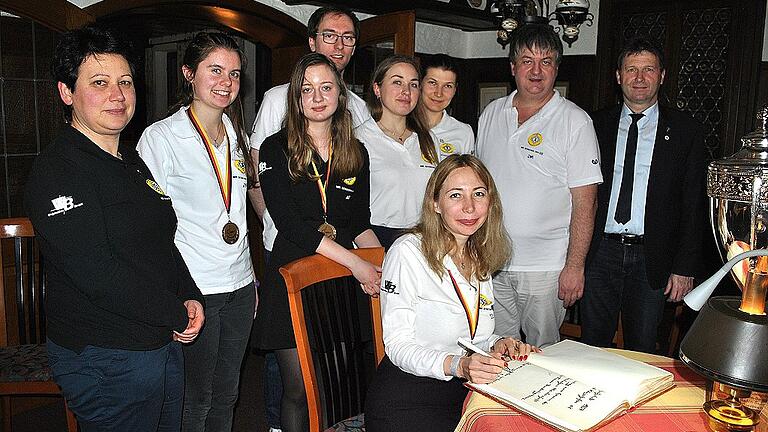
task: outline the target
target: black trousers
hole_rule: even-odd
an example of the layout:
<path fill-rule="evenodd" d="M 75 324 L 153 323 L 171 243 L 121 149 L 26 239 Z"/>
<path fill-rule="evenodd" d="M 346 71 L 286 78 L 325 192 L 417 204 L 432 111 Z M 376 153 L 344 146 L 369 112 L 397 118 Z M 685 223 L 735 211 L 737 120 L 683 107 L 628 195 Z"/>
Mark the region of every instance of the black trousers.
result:
<path fill-rule="evenodd" d="M 367 432 L 397 432 L 408 431 L 431 432 L 449 432 L 454 430 L 461 417 L 462 404 L 468 392 L 462 381 L 456 378 L 446 381 L 416 376 L 402 371 L 385 356 L 378 368 L 376 375 L 370 385 L 365 404 L 365 423 Z"/>

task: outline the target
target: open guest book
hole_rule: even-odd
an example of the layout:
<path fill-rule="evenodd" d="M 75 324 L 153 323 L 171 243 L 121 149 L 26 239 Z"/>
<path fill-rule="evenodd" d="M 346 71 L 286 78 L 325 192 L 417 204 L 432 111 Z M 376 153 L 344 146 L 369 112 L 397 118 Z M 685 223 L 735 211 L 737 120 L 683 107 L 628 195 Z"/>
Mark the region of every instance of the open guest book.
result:
<path fill-rule="evenodd" d="M 671 373 L 650 365 L 614 354 L 601 349 L 570 340 L 565 340 L 544 349 L 542 353 L 531 354 L 526 361 L 510 361 L 507 368 L 501 372 L 496 380 L 487 384 L 465 384 L 470 388 L 549 424 L 560 430 L 570 432 L 591 431 L 621 415 L 629 409 L 646 401 L 673 387 L 673 377 Z"/>

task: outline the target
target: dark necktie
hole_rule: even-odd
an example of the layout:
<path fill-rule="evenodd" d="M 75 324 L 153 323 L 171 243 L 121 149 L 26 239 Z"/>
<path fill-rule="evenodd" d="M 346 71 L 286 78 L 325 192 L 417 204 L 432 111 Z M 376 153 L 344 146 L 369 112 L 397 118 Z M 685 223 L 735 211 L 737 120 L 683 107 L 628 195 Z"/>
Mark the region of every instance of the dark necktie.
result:
<path fill-rule="evenodd" d="M 637 149 L 638 131 L 637 122 L 645 115 L 641 114 L 629 114 L 632 118 L 632 122 L 629 128 L 625 149 L 622 179 L 614 218 L 619 223 L 623 224 L 629 221 L 631 217 L 632 196 L 633 192 L 635 158 Z"/>

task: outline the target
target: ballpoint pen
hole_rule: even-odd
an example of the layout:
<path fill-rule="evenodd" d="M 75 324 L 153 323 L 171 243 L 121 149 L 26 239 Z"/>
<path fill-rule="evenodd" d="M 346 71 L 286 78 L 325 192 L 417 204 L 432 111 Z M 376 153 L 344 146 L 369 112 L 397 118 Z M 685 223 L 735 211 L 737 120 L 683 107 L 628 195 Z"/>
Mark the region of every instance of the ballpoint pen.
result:
<path fill-rule="evenodd" d="M 489 353 L 483 350 L 475 345 L 470 341 L 464 338 L 460 337 L 457 341 L 458 345 L 465 349 L 469 351 L 489 357 L 493 357 Z M 508 366 L 506 360 L 503 369 L 507 371 L 507 372 L 511 372 Z"/>

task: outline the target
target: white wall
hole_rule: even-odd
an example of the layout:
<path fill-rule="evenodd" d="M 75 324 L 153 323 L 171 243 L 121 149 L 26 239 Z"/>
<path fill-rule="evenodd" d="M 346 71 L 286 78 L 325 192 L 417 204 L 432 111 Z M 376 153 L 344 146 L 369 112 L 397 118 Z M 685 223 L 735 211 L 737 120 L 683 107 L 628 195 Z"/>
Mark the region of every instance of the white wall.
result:
<path fill-rule="evenodd" d="M 417 22 L 416 29 L 416 51 L 429 54 L 444 53 L 459 58 L 477 58 L 504 57 L 508 54 L 496 41 L 495 31 L 479 32 L 467 32 L 451 28 Z M 597 22 L 599 6 L 599 0 L 592 0 L 590 10 L 595 16 L 595 23 L 590 27 L 582 25 L 580 36 L 572 48 L 565 46 L 565 55 L 574 54 L 595 54 L 597 41 Z M 283 12 L 300 22 L 306 24 L 310 15 L 318 7 L 305 5 L 289 6 L 279 0 L 253 0 Z M 101 0 L 67 0 L 83 9 Z M 358 18 L 362 19 L 372 16 L 366 14 L 358 13 Z"/>

